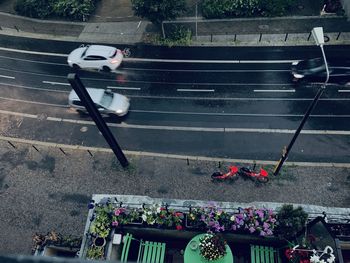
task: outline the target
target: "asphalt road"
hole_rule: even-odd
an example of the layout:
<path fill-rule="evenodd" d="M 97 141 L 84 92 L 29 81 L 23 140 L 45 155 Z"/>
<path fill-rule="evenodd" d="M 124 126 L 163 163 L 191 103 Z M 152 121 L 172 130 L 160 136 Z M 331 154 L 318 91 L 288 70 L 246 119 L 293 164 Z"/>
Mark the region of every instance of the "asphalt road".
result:
<path fill-rule="evenodd" d="M 277 160 L 283 146 L 287 145 L 308 106 L 316 93 L 318 85 L 297 86 L 292 82 L 289 69 L 291 62 L 303 58 L 321 55 L 319 49 L 314 47 L 228 48 L 158 48 L 143 46 L 131 47 L 132 58 L 124 61 L 123 66 L 114 73 L 92 72 L 78 72 L 86 87 L 110 88 L 131 98 L 130 114 L 122 118 L 111 117 L 106 119 L 123 148 L 128 150 L 219 157 L 270 160 Z M 67 107 L 67 95 L 71 89 L 66 79 L 67 74 L 72 72 L 66 63 L 66 54 L 78 43 L 50 41 L 31 41 L 18 38 L 16 42 L 5 37 L 0 42 L 4 46 L 19 49 L 30 48 L 34 51 L 56 52 L 56 54 L 34 53 L 0 50 L 0 108 L 2 117 L 10 121 L 1 125 L 1 135 L 18 137 L 44 141 L 93 146 L 106 147 L 106 143 L 88 116 L 78 114 Z M 349 162 L 350 157 L 349 150 L 350 87 L 329 85 L 305 126 L 308 134 L 302 134 L 295 145 L 289 161 L 336 162 Z M 337 46 L 326 47 L 327 56 L 348 56 L 347 47 Z"/>

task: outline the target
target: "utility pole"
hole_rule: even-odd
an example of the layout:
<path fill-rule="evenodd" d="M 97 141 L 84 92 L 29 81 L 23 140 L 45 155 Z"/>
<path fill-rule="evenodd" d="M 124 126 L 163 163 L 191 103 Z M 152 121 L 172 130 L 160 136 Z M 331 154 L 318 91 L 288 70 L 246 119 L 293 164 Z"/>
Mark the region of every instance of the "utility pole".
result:
<path fill-rule="evenodd" d="M 118 144 L 112 133 L 103 119 L 100 113 L 96 107 L 89 94 L 78 76 L 74 73 L 70 73 L 67 77 L 70 84 L 77 94 L 83 104 L 94 121 L 99 130 L 102 134 L 116 156 L 120 163 L 124 168 L 128 166 L 128 161 L 125 156 Z"/>
<path fill-rule="evenodd" d="M 309 106 L 300 124 L 288 146 L 282 151 L 282 155 L 276 166 L 275 165 L 274 173 L 275 177 L 279 172 L 288 156 L 288 155 L 294 144 L 304 125 L 312 111 L 316 105 L 318 101 L 325 89 L 329 79 L 329 71 L 327 62 L 324 50 L 323 48 L 324 40 L 323 28 L 321 27 L 317 27 L 312 29 L 312 34 L 316 42 L 316 44 L 320 46 L 322 52 L 323 58 L 325 64 L 326 72 L 327 76 L 325 81 L 322 86 L 318 89 L 317 93 L 311 104 Z"/>

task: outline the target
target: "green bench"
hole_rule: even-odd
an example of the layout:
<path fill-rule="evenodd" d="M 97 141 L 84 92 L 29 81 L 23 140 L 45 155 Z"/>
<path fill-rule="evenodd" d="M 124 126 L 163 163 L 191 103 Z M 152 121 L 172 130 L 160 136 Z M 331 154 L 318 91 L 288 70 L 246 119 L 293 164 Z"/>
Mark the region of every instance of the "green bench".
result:
<path fill-rule="evenodd" d="M 250 246 L 251 252 L 251 263 L 281 263 L 281 259 L 277 249 L 273 248 L 274 247 L 264 246 L 252 245 Z"/>
<path fill-rule="evenodd" d="M 140 242 L 139 250 L 138 253 L 137 263 L 164 263 L 165 256 L 165 252 L 166 244 L 164 243 L 148 241 L 138 240 L 134 238 L 133 238 L 131 234 L 127 233 L 124 237 L 123 241 L 123 245 L 121 257 L 121 262 L 128 262 L 128 258 L 131 242 L 133 240 Z"/>

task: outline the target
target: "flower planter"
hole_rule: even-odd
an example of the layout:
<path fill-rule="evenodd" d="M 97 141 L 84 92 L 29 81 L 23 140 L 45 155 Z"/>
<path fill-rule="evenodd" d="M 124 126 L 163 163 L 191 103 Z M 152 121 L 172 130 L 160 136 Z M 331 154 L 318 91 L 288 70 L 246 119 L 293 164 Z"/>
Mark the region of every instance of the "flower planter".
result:
<path fill-rule="evenodd" d="M 194 221 L 189 219 L 188 216 L 190 215 L 186 214 L 185 215 L 185 227 L 189 229 L 199 230 L 203 230 L 205 227 L 203 223 L 204 222 L 198 221 Z"/>
<path fill-rule="evenodd" d="M 106 239 L 102 237 L 98 237 L 94 238 L 93 242 L 96 247 L 104 247 L 106 244 Z"/>

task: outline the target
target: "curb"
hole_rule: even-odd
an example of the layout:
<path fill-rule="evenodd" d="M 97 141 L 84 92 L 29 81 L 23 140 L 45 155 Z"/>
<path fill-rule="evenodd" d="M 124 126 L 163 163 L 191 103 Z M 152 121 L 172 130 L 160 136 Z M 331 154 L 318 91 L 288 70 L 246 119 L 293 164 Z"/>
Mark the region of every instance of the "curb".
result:
<path fill-rule="evenodd" d="M 276 161 L 258 160 L 239 159 L 223 158 L 217 158 L 202 156 L 179 155 L 173 154 L 167 154 L 150 152 L 138 151 L 134 151 L 124 150 L 124 153 L 128 155 L 150 157 L 166 158 L 190 161 L 200 161 L 238 163 L 255 163 L 263 165 L 276 165 Z M 14 149 L 15 147 L 14 143 L 18 143 L 30 145 L 37 145 L 47 147 L 51 147 L 61 149 L 88 151 L 98 152 L 113 153 L 112 149 L 100 147 L 93 147 L 77 145 L 73 145 L 63 144 L 33 140 L 18 138 L 3 136 L 0 135 L 0 141 L 7 141 Z M 311 167 L 325 167 L 346 168 L 350 168 L 350 163 L 325 163 L 303 162 L 287 162 L 283 165 L 288 166 Z"/>

